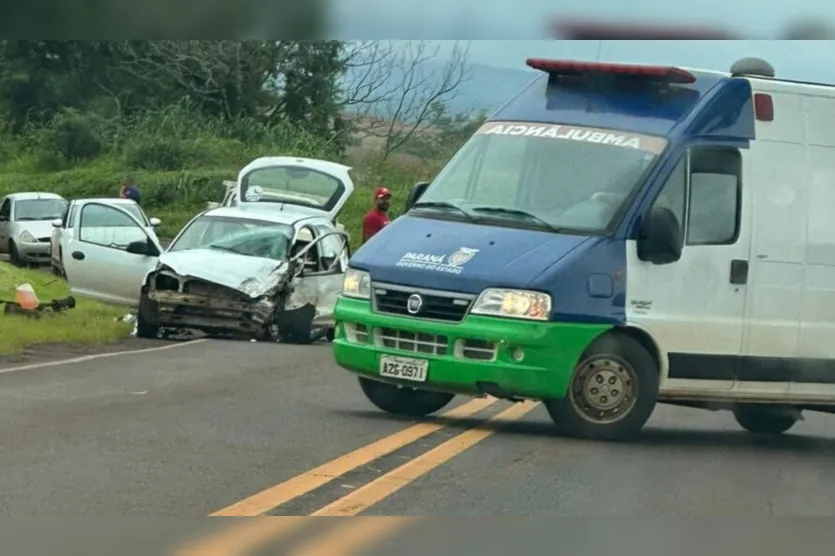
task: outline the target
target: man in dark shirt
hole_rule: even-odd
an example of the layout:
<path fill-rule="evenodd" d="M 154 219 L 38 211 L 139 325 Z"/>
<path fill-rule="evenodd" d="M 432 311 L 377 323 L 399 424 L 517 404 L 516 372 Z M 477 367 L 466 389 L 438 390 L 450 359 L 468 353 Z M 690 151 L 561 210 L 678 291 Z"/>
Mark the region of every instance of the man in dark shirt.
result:
<path fill-rule="evenodd" d="M 122 198 L 131 199 L 139 205 L 140 205 L 140 192 L 133 179 L 129 178 L 125 182 L 120 189 L 120 197 Z"/>
<path fill-rule="evenodd" d="M 374 200 L 375 205 L 365 216 L 363 220 L 363 244 L 367 241 L 389 223 L 388 211 L 390 206 L 391 196 L 390 190 L 384 187 L 380 187 L 375 192 Z"/>

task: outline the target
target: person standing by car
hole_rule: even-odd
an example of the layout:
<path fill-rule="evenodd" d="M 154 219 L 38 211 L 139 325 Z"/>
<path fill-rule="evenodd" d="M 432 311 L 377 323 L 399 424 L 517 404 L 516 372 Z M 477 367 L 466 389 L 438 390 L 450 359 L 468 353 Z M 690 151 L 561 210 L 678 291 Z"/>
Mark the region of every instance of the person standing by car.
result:
<path fill-rule="evenodd" d="M 365 216 L 363 220 L 363 243 L 367 242 L 372 237 L 386 226 L 390 222 L 388 214 L 391 198 L 391 193 L 388 188 L 382 187 L 376 189 L 374 199 L 374 206 Z"/>
<path fill-rule="evenodd" d="M 140 205 L 140 198 L 141 198 L 139 190 L 132 178 L 128 178 L 121 187 L 119 196 L 122 198 L 130 199 L 137 203 L 137 205 Z"/>

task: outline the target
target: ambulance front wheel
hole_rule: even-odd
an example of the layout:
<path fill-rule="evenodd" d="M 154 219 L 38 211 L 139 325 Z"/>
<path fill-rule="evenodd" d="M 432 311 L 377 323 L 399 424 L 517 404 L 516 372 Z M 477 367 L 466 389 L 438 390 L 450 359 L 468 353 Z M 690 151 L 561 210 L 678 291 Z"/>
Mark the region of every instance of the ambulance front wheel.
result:
<path fill-rule="evenodd" d="M 637 434 L 649 419 L 656 404 L 659 387 L 659 370 L 654 358 L 639 342 L 625 335 L 616 333 L 604 335 L 593 342 L 583 355 L 575 369 L 564 398 L 547 401 L 545 405 L 551 417 L 562 432 L 573 437 L 597 440 L 621 440 Z"/>
<path fill-rule="evenodd" d="M 752 404 L 742 404 L 734 407 L 733 414 L 739 425 L 748 431 L 757 434 L 779 435 L 785 433 L 795 425 L 798 420 L 797 415 L 783 411 L 778 408 L 770 407 L 766 405 Z"/>
<path fill-rule="evenodd" d="M 378 408 L 388 413 L 413 417 L 422 417 L 440 410 L 450 403 L 454 397 L 454 394 L 418 390 L 385 383 L 363 377 L 358 377 L 361 389 L 371 403 Z"/>

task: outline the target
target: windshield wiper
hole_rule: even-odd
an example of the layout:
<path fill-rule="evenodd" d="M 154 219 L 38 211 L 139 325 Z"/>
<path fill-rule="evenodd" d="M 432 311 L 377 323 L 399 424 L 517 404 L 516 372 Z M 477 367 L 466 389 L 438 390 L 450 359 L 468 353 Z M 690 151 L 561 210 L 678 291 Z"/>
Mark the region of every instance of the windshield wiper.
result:
<path fill-rule="evenodd" d="M 446 208 L 455 210 L 464 215 L 468 220 L 476 220 L 471 213 L 456 203 L 439 201 L 426 201 L 424 202 L 419 202 L 414 204 L 411 208 L 437 208 L 442 209 Z"/>
<path fill-rule="evenodd" d="M 482 212 L 510 216 L 516 216 L 525 218 L 532 221 L 536 222 L 541 226 L 558 233 L 563 232 L 564 230 L 550 223 L 538 216 L 525 210 L 502 207 L 485 206 L 481 207 L 476 207 L 471 210 L 474 212 Z"/>

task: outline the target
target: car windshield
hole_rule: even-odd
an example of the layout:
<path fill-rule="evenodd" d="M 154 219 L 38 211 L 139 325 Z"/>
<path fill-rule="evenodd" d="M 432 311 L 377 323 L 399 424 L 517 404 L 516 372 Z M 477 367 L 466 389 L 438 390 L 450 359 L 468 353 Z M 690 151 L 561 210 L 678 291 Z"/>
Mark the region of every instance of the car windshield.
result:
<path fill-rule="evenodd" d="M 244 176 L 241 181 L 241 200 L 248 202 L 280 202 L 287 203 L 330 211 L 336 204 L 345 191 L 345 185 L 331 175 L 304 168 L 285 166 L 276 166 L 254 169 Z"/>
<path fill-rule="evenodd" d="M 436 177 L 413 210 L 413 214 L 427 217 L 465 219 L 479 223 L 499 224 L 582 233 L 602 233 L 612 225 L 625 201 L 633 192 L 667 145 L 666 140 L 652 136 L 576 126 L 512 122 L 490 122 L 481 127 L 455 155 Z"/>
<path fill-rule="evenodd" d="M 125 203 L 117 205 L 128 212 L 133 216 L 141 223 L 146 226 L 150 225 L 148 220 L 143 212 L 140 208 L 136 203 Z"/>
<path fill-rule="evenodd" d="M 247 219 L 206 215 L 198 218 L 188 226 L 167 250 L 171 252 L 199 249 L 209 249 L 249 256 L 277 260 L 286 260 L 289 249 L 289 245 L 293 235 L 292 226 L 253 219 Z"/>
<path fill-rule="evenodd" d="M 14 220 L 19 221 L 30 221 L 53 220 L 61 217 L 68 203 L 61 199 L 49 198 L 51 199 L 29 199 L 16 201 L 14 205 Z"/>

